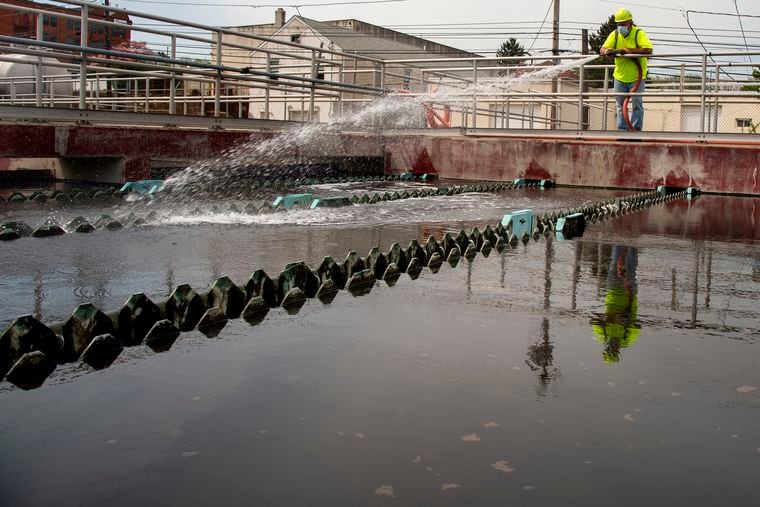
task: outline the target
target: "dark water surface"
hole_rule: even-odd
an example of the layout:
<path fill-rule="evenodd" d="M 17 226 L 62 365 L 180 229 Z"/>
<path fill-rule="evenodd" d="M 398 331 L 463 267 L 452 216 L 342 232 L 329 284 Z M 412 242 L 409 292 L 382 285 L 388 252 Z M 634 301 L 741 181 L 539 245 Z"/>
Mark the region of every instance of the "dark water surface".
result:
<path fill-rule="evenodd" d="M 196 332 L 183 334 L 168 353 L 156 354 L 144 347 L 127 348 L 114 365 L 98 373 L 81 364 L 61 366 L 41 388 L 25 392 L 0 383 L 0 493 L 7 505 L 755 505 L 760 471 L 760 325 L 757 314 L 760 291 L 760 200 L 704 196 L 694 201 L 680 200 L 589 227 L 584 237 L 570 241 L 542 240 L 433 274 L 426 269 L 417 281 L 404 274 L 394 288 L 378 282 L 369 295 L 355 298 L 342 291 L 329 306 L 311 299 L 296 316 L 275 309 L 257 327 L 235 319 L 213 340 Z M 372 245 L 426 238 L 466 224 L 494 224 L 506 208 L 555 209 L 613 194 L 561 189 L 544 193 L 469 197 L 469 201 L 418 199 L 388 203 L 406 208 L 352 207 L 354 215 L 326 214 L 322 223 L 168 225 L 43 240 L 23 239 L 1 247 L 7 269 L 2 279 L 3 319 L 37 308 L 46 319 L 64 318 L 77 302 L 91 299 L 112 310 L 137 289 L 155 296 L 184 281 L 203 289 L 222 273 L 241 283 L 257 267 L 277 272 L 286 262 L 303 259 L 313 266 L 326 254 L 341 256 L 351 248 L 364 254 Z"/>

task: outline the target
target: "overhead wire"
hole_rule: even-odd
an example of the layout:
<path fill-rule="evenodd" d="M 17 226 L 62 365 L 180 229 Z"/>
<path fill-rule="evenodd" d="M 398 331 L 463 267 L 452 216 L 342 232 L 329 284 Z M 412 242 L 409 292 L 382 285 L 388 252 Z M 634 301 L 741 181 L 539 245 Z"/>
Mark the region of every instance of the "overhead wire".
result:
<path fill-rule="evenodd" d="M 742 19 L 739 10 L 737 2 L 737 0 L 733 0 L 734 5 L 736 12 L 738 16 L 739 25 L 741 29 L 742 35 L 744 39 L 745 45 L 746 46 L 748 51 L 746 36 L 744 31 Z M 745 55 L 745 57 L 750 63 L 751 61 L 751 57 L 750 59 L 749 55 Z"/>
<path fill-rule="evenodd" d="M 541 32 L 550 12 L 554 2 L 554 0 L 550 0 L 547 10 L 536 35 L 527 51 L 525 52 L 529 53 L 531 52 L 533 48 L 538 37 L 538 34 L 541 33 Z"/>

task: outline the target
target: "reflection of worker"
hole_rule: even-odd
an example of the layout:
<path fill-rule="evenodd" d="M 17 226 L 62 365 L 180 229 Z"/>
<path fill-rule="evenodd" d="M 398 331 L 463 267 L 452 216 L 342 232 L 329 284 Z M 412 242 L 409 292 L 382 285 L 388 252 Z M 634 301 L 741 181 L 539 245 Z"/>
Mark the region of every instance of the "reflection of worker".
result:
<path fill-rule="evenodd" d="M 621 349 L 629 346 L 634 343 L 640 332 L 640 326 L 636 324 L 637 312 L 637 288 L 636 283 L 637 249 L 633 247 L 621 246 L 614 246 L 612 252 L 612 257 L 608 273 L 605 301 L 605 316 L 591 320 L 594 332 L 605 347 L 603 354 L 605 362 L 619 362 Z"/>
<path fill-rule="evenodd" d="M 622 8 L 615 13 L 614 19 L 617 25 L 617 30 L 609 34 L 600 51 L 601 55 L 615 55 L 614 84 L 614 92 L 619 93 L 631 93 L 639 79 L 639 69 L 637 62 L 641 67 L 641 83 L 635 91 L 639 93 L 644 92 L 647 73 L 647 58 L 641 57 L 636 59 L 621 57 L 622 55 L 633 54 L 647 55 L 652 53 L 652 43 L 644 31 L 633 24 L 632 14 L 628 9 Z M 634 130 L 639 131 L 643 129 L 643 100 L 641 95 L 637 94 L 631 97 L 632 108 L 631 123 Z M 619 130 L 628 130 L 629 128 L 623 116 L 623 104 L 626 96 L 621 95 L 616 96 L 617 124 Z"/>

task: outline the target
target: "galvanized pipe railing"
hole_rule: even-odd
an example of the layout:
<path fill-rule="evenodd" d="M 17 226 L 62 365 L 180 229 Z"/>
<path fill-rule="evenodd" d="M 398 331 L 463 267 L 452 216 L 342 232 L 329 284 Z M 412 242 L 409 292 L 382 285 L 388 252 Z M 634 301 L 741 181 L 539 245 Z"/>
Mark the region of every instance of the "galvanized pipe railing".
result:
<path fill-rule="evenodd" d="M 380 95 L 404 91 L 404 96 L 452 107 L 463 127 L 481 127 L 484 120 L 494 127 L 514 116 L 525 117 L 525 108 L 530 108 L 530 126 L 546 124 L 546 109 L 559 111 L 555 127 L 562 128 L 607 130 L 614 100 L 622 95 L 608 89 L 609 65 L 580 64 L 575 78 L 560 80 L 560 91 L 539 90 L 540 81 L 525 90 L 517 90 L 504 76 L 552 68 L 534 56 L 514 57 L 480 57 L 383 60 L 327 48 L 322 48 L 128 10 L 97 5 L 106 18 L 93 16 L 93 4 L 79 0 L 62 0 L 58 3 L 77 6 L 80 11 L 60 12 L 43 7 L 25 7 L 0 2 L 0 8 L 36 16 L 35 38 L 0 36 L 0 43 L 25 47 L 7 47 L 6 54 L 27 55 L 34 70 L 30 75 L 0 82 L 0 105 L 72 106 L 72 98 L 55 94 L 54 85 L 68 82 L 67 78 L 48 78 L 42 69 L 55 66 L 70 71 L 78 109 L 123 109 L 144 101 L 144 111 L 167 105 L 170 114 L 191 112 L 188 105 L 201 102 L 201 115 L 207 114 L 206 105 L 213 100 L 213 116 L 221 116 L 223 104 L 237 103 L 237 116 L 255 117 L 253 109 L 270 119 L 274 106 L 288 120 L 287 102 L 301 106 L 298 118 L 323 122 L 324 118 L 315 111 L 333 109 L 342 116 L 346 104 L 370 102 Z M 723 106 L 757 108 L 759 114 L 749 112 L 735 122 L 760 122 L 760 95 L 740 90 L 742 86 L 754 82 L 746 71 L 736 79 L 726 68 L 740 71 L 754 66 L 750 63 L 730 60 L 738 56 L 760 56 L 760 52 L 728 51 L 703 53 L 675 53 L 650 56 L 650 71 L 680 74 L 680 82 L 671 86 L 651 80 L 642 96 L 649 111 L 659 104 L 678 104 L 683 118 L 688 107 L 695 125 L 679 125 L 671 130 L 692 129 L 703 133 L 733 131 L 725 123 Z M 90 27 L 128 28 L 132 34 L 141 32 L 168 40 L 168 54 L 143 54 L 106 48 L 87 47 Z M 79 45 L 42 40 L 42 16 L 51 15 L 81 24 Z M 112 90 L 114 82 L 103 71 L 134 79 L 136 90 L 127 98 Z M 212 61 L 193 61 L 181 58 L 181 49 L 185 43 L 208 48 Z M 170 25 L 172 31 L 142 24 L 124 25 L 113 20 L 116 13 Z M 151 80 L 164 80 L 169 84 L 166 90 L 141 89 L 141 83 L 150 84 Z M 605 72 L 602 87 L 594 91 L 591 71 Z M 579 61 L 577 54 L 551 57 L 561 63 Z M 585 122 L 585 111 L 589 109 L 602 112 Z M 691 81 L 686 78 L 689 68 L 698 72 Z M 383 120 L 378 114 L 370 124 L 381 125 Z M 231 50 L 243 56 L 226 57 Z M 12 61 L 10 56 L 2 56 L 0 61 Z M 736 82 L 720 78 L 721 72 Z M 699 112 L 691 109 L 696 102 Z M 64 61 L 51 62 L 50 57 Z"/>

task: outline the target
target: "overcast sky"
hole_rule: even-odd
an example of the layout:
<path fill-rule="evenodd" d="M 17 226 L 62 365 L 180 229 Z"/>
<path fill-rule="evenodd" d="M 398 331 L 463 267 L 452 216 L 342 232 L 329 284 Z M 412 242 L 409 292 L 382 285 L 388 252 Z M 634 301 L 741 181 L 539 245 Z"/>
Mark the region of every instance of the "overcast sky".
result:
<path fill-rule="evenodd" d="M 547 0 L 514 1 L 478 0 L 457 1 L 433 0 L 409 0 L 394 3 L 330 6 L 310 6 L 306 5 L 340 0 L 264 0 L 252 5 L 283 5 L 289 18 L 298 12 L 287 4 L 301 3 L 300 12 L 303 16 L 319 20 L 354 18 L 420 36 L 463 49 L 482 53 L 493 52 L 506 37 L 515 36 L 526 48 L 533 47 L 532 53 L 551 47 L 550 35 L 552 15 L 550 10 L 541 34 L 533 41 L 551 2 Z M 698 36 L 692 34 L 686 19 L 684 9 L 736 13 L 735 0 L 643 0 L 639 2 L 621 3 L 602 0 L 561 0 L 561 48 L 569 50 L 580 50 L 580 29 L 586 27 L 593 30 L 621 5 L 632 9 L 636 23 L 647 30 L 657 49 L 661 51 L 701 51 L 697 37 L 712 50 L 737 49 L 747 43 L 751 49 L 760 50 L 760 17 L 741 19 L 745 33 L 743 37 L 737 16 L 720 16 L 690 13 L 689 19 Z M 217 26 L 227 26 L 268 23 L 273 20 L 275 7 L 235 7 L 228 4 L 247 4 L 247 0 L 168 0 L 162 1 L 112 0 L 112 4 L 129 9 Z M 736 4 L 741 14 L 760 16 L 760 3 L 756 0 L 737 0 Z M 171 1 L 189 4 L 211 4 L 215 6 L 189 5 L 172 5 Z M 444 26 L 430 26 L 436 24 L 449 24 Z"/>

